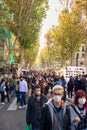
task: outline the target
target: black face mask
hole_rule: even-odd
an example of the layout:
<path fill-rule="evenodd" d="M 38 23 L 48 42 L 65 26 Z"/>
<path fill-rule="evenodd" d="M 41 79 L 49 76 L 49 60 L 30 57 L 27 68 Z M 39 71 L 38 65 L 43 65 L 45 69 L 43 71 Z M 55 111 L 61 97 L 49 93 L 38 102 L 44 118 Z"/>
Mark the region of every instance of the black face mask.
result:
<path fill-rule="evenodd" d="M 23 81 L 23 79 L 20 80 Z"/>
<path fill-rule="evenodd" d="M 36 98 L 37 97 L 41 96 L 39 94 L 35 94 Z"/>

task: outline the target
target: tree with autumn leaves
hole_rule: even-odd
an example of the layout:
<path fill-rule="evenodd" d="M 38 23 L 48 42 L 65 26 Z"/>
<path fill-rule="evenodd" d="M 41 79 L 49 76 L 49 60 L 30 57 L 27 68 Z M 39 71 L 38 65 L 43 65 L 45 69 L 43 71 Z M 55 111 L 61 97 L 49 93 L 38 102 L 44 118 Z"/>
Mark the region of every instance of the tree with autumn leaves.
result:
<path fill-rule="evenodd" d="M 25 58 L 21 56 L 22 52 L 25 52 L 27 48 L 27 50 L 31 50 L 31 54 L 33 50 L 32 45 L 35 46 L 38 41 L 39 34 L 41 26 L 42 21 L 45 16 L 46 12 L 48 8 L 48 4 L 47 0 L 16 0 L 2 0 L 2 7 L 0 13 L 3 17 L 2 16 L 2 21 L 4 25 L 5 28 L 10 32 L 10 31 L 14 34 L 13 49 L 14 49 L 17 43 L 20 45 L 18 45 L 20 49 L 19 52 L 19 61 L 17 62 L 21 62 L 22 58 Z M 13 50 L 9 48 L 9 52 L 10 54 Z"/>
<path fill-rule="evenodd" d="M 55 53 L 53 53 L 54 55 L 54 59 L 56 59 L 60 61 L 61 61 L 62 67 L 65 67 L 66 65 L 66 61 L 69 60 L 70 60 L 70 65 L 73 65 L 73 61 L 75 60 L 75 55 L 76 53 L 84 42 L 85 36 L 85 31 L 84 31 L 86 27 L 83 22 L 82 19 L 82 15 L 81 11 L 77 10 L 74 8 L 70 13 L 67 8 L 62 11 L 58 20 L 59 21 L 59 25 L 57 27 L 53 27 L 51 30 L 51 32 L 50 36 L 52 40 L 52 44 L 54 44 L 53 49 L 54 50 L 55 48 Z M 48 40 L 50 39 L 46 38 L 48 42 Z M 49 32 L 48 33 L 49 35 Z M 52 52 L 52 49 L 51 50 Z M 51 60 L 51 57 L 50 58 Z"/>
<path fill-rule="evenodd" d="M 76 4 L 76 8 L 81 11 L 87 16 L 87 0 L 74 0 L 75 4 Z"/>
<path fill-rule="evenodd" d="M 85 66 L 87 69 L 87 0 L 74 0 L 76 8 L 76 10 L 78 10 L 82 13 L 84 25 L 85 25 L 85 30 L 84 28 L 85 36 L 85 41 L 84 39 L 85 47 Z"/>
<path fill-rule="evenodd" d="M 81 22 L 81 16 L 80 14 L 76 14 L 75 12 L 68 13 L 70 12 L 66 9 L 64 10 L 63 10 L 60 17 L 59 18 L 59 26 L 54 29 L 54 35 L 53 33 L 54 37 L 53 35 L 54 39 L 54 43 L 55 43 L 57 48 L 59 48 L 59 51 L 58 51 L 60 59 L 62 60 L 63 64 L 67 62 L 65 61 L 69 59 L 70 61 L 70 65 L 73 65 L 73 58 L 75 57 L 75 53 L 76 53 L 83 42 L 84 38 L 84 26 Z"/>
<path fill-rule="evenodd" d="M 18 60 L 16 61 L 21 63 L 21 59 L 26 58 L 26 62 L 28 61 L 27 58 L 29 58 L 28 55 L 29 54 L 31 64 L 31 57 L 33 62 L 36 57 L 38 52 L 38 38 L 41 26 L 41 23 L 46 14 L 47 8 L 48 8 L 48 4 L 47 0 L 20 0 L 2 0 L 2 7 L 0 3 L 0 18 L 2 22 L 2 24 L 8 31 L 13 33 L 14 35 L 13 49 L 8 47 L 9 51 L 9 55 L 14 49 L 16 55 L 16 51 L 18 54 L 16 58 Z M 65 64 L 67 60 L 70 60 L 70 65 L 72 65 L 75 54 L 83 42 L 85 41 L 86 37 L 86 26 L 82 20 L 82 15 L 81 8 L 85 15 L 87 14 L 87 4 L 86 0 L 73 0 L 75 1 L 75 5 L 71 12 L 70 13 L 68 9 L 64 9 L 60 15 L 59 20 L 59 24 L 57 27 L 53 27 L 51 30 L 51 35 L 48 31 L 48 36 L 46 37 L 48 44 L 47 42 L 48 47 L 47 47 L 44 54 L 46 55 L 45 62 L 48 64 L 53 64 L 53 60 L 60 61 L 61 61 L 62 65 L 63 66 L 67 65 Z M 31 53 L 35 50 L 34 56 L 32 59 Z M 18 52 L 16 49 L 16 45 L 18 45 Z M 46 51 L 47 50 L 48 51 L 46 54 Z M 36 50 L 34 49 L 35 47 L 36 49 Z M 44 56 L 45 55 L 41 56 L 44 57 Z"/>

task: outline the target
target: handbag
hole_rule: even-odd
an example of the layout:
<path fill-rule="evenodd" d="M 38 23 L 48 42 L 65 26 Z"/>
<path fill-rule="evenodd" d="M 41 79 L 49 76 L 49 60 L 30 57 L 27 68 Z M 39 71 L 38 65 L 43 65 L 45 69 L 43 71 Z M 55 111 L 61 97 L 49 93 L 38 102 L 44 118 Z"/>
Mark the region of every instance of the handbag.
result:
<path fill-rule="evenodd" d="M 26 126 L 25 130 L 32 130 L 31 126 L 30 125 L 26 125 Z"/>

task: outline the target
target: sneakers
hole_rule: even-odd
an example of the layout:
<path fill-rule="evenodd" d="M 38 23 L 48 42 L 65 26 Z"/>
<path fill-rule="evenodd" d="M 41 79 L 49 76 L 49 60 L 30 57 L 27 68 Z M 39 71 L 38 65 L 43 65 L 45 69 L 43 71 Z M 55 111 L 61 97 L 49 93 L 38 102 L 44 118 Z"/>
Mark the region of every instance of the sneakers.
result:
<path fill-rule="evenodd" d="M 2 105 L 5 105 L 5 102 L 1 102 Z"/>
<path fill-rule="evenodd" d="M 21 109 L 26 108 L 26 105 L 22 105 L 24 106 L 19 106 L 18 109 Z"/>
<path fill-rule="evenodd" d="M 26 108 L 26 105 L 23 105 L 23 108 Z"/>
<path fill-rule="evenodd" d="M 23 107 L 21 106 L 19 106 L 18 109 L 23 109 Z"/>

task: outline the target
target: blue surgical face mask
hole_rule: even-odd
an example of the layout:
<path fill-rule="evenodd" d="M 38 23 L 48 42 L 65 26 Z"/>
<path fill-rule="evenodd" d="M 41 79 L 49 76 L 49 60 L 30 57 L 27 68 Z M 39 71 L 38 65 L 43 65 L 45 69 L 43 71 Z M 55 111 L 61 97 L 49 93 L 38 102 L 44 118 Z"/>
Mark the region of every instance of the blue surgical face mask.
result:
<path fill-rule="evenodd" d="M 60 98 L 62 97 L 57 95 L 53 97 L 55 102 L 60 102 L 62 98 Z"/>
<path fill-rule="evenodd" d="M 49 87 L 48 92 L 51 93 L 51 88 L 50 89 Z"/>
<path fill-rule="evenodd" d="M 86 98 L 79 98 L 78 101 L 79 104 L 84 105 L 86 102 Z"/>

